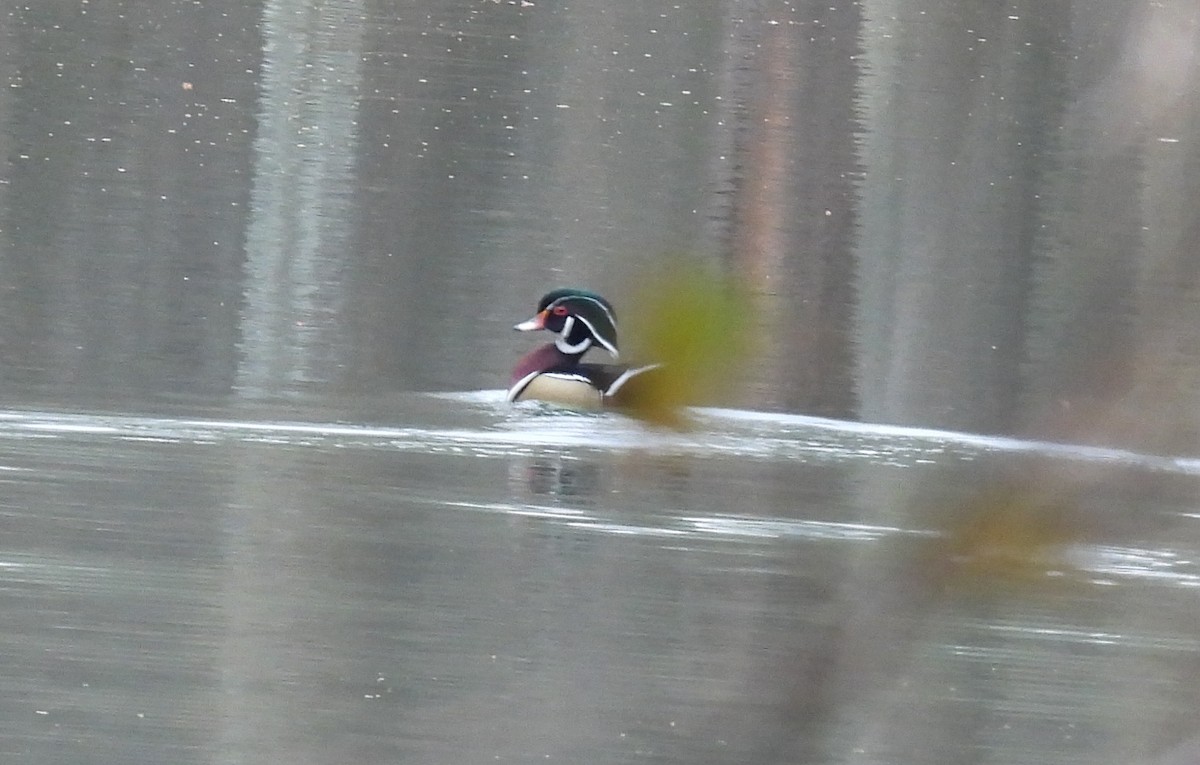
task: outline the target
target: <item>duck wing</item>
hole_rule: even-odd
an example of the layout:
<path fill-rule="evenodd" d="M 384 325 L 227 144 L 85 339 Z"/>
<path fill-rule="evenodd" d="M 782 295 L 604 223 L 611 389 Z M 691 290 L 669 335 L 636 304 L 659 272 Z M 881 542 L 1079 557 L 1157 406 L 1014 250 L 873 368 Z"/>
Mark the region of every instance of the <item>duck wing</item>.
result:
<path fill-rule="evenodd" d="M 587 377 L 594 386 L 603 393 L 604 397 L 615 397 L 625 386 L 629 381 L 646 372 L 659 368 L 661 364 L 653 364 L 635 367 L 619 365 L 583 363 L 575 366 L 574 371 Z"/>

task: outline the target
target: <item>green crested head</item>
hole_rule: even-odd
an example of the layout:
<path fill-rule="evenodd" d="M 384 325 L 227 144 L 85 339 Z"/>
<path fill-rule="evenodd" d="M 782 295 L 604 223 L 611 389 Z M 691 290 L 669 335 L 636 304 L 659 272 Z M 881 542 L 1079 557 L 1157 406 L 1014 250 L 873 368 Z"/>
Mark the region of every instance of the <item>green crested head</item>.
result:
<path fill-rule="evenodd" d="M 572 288 L 560 288 L 547 293 L 539 300 L 537 314 L 531 319 L 516 326 L 519 330 L 546 329 L 558 335 L 556 345 L 565 353 L 582 354 L 593 344 L 598 344 L 615 357 L 619 355 L 615 312 L 611 304 L 603 297 L 593 292 Z"/>

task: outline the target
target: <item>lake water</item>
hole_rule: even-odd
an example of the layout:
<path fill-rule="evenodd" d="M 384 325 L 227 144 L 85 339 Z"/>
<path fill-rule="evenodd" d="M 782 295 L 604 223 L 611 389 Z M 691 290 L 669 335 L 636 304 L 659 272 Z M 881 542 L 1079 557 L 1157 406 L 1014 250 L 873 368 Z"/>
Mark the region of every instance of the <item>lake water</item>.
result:
<path fill-rule="evenodd" d="M 1053 2 L 689 2 L 588 5 L 448 0 L 408 5 L 334 1 L 236 5 L 131 2 L 0 6 L 0 572 L 0 760 L 6 763 L 983 763 L 1198 763 L 1200 378 L 1197 248 L 1200 17 L 1193 3 Z M 503 403 L 509 368 L 532 341 L 510 330 L 552 286 L 597 288 L 626 316 L 637 287 L 666 257 L 722 273 L 744 286 L 754 344 L 729 399 L 692 411 L 689 430 L 663 432 L 628 418 Z"/>

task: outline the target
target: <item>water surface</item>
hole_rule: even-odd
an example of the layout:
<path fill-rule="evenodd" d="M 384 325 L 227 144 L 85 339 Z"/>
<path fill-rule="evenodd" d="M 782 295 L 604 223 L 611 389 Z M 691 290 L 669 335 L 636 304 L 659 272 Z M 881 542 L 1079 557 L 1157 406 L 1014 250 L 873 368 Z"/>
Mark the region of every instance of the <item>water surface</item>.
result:
<path fill-rule="evenodd" d="M 44 762 L 177 761 L 504 761 L 709 762 L 854 760 L 856 750 L 882 761 L 1081 761 L 1120 751 L 1153 751 L 1143 737 L 1178 711 L 1168 695 L 1196 653 L 1194 599 L 1200 576 L 1192 546 L 1177 534 L 1195 524 L 1191 495 L 1198 464 L 1089 448 L 721 410 L 699 412 L 693 433 L 650 432 L 616 415 L 582 416 L 501 404 L 497 393 L 403 399 L 401 425 L 263 418 L 264 412 L 211 412 L 204 417 L 73 414 L 11 410 L 0 414 L 7 535 L 0 563 L 9 620 L 3 634 L 10 688 L 3 706 L 5 755 Z M 958 585 L 930 580 L 919 552 L 943 535 L 945 518 L 929 508 L 969 501 L 985 478 L 1035 466 L 1059 472 L 1099 470 L 1123 477 L 1077 493 L 1069 510 L 1079 535 L 1029 581 Z M 1132 527 L 1125 513 L 1134 501 L 1143 520 Z"/>

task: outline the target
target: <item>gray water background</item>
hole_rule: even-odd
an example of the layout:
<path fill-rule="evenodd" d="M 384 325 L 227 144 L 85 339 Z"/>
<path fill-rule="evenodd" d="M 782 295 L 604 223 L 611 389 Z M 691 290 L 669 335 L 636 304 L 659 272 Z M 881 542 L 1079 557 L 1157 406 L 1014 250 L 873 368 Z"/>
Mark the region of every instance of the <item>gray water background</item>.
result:
<path fill-rule="evenodd" d="M 1197 762 L 1197 407 L 1198 13 L 1192 2 L 641 3 L 151 3 L 0 4 L 0 392 L 0 760 L 42 763 L 452 763 Z M 623 418 L 506 407 L 497 393 L 529 339 L 510 332 L 544 290 L 567 283 L 597 288 L 624 308 L 639 279 L 666 256 L 681 254 L 746 282 L 756 351 L 725 408 L 698 412 L 693 431 L 664 434 Z M 987 573 L 962 585 L 924 557 L 958 515 L 989 509 L 997 485 L 1018 498 L 1043 493 L 1070 536 L 1026 578 Z"/>

